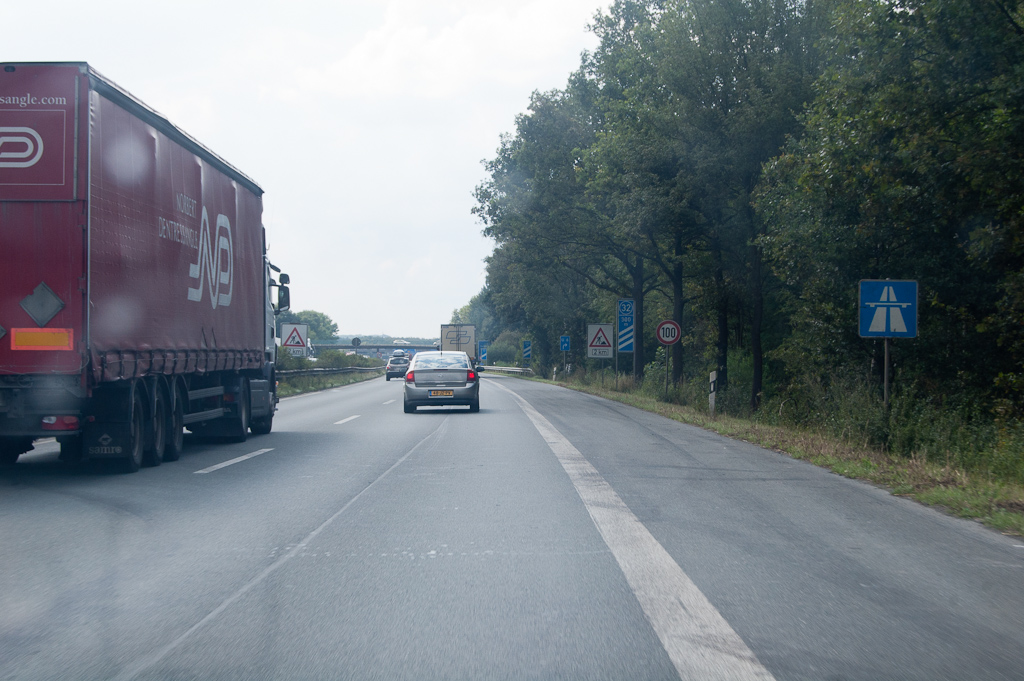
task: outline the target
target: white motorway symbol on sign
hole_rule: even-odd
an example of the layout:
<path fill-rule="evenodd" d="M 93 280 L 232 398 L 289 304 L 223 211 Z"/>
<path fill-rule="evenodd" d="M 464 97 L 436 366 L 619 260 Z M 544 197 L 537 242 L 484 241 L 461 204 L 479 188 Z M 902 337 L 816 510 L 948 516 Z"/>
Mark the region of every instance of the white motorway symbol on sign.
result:
<path fill-rule="evenodd" d="M 588 358 L 613 358 L 613 348 L 611 340 L 612 336 L 612 324 L 588 324 L 587 342 Z"/>

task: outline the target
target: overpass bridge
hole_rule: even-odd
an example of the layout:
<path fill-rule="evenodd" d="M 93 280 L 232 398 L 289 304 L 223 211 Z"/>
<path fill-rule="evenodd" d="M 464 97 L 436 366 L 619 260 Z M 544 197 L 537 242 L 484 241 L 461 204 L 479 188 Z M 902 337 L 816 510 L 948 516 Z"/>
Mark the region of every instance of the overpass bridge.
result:
<path fill-rule="evenodd" d="M 416 351 L 432 351 L 437 349 L 434 345 L 414 344 L 374 343 L 364 342 L 355 347 L 350 343 L 345 343 L 333 341 L 313 341 L 314 349 L 318 351 L 332 349 L 344 352 L 354 351 L 361 355 L 373 357 L 386 357 L 391 356 L 394 350 Z"/>

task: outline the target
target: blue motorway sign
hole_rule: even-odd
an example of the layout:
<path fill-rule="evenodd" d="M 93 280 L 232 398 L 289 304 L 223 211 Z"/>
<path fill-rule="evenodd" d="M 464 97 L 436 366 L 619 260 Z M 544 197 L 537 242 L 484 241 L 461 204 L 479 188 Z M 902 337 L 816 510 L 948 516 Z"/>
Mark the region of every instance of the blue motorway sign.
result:
<path fill-rule="evenodd" d="M 532 341 L 528 340 L 523 340 L 523 359 L 527 360 L 531 359 L 532 345 Z"/>
<path fill-rule="evenodd" d="M 570 352 L 570 336 L 566 335 L 562 335 L 560 338 L 560 351 L 565 352 Z"/>
<path fill-rule="evenodd" d="M 479 340 L 478 343 L 478 356 L 480 364 L 486 364 L 487 360 L 487 350 L 490 341 L 486 340 Z"/>
<path fill-rule="evenodd" d="M 867 337 L 917 338 L 918 285 L 916 281 L 872 280 L 861 280 L 859 291 L 859 336 Z"/>
<path fill-rule="evenodd" d="M 634 352 L 634 340 L 635 336 L 634 315 L 634 300 L 630 299 L 623 299 L 618 301 L 618 352 Z"/>

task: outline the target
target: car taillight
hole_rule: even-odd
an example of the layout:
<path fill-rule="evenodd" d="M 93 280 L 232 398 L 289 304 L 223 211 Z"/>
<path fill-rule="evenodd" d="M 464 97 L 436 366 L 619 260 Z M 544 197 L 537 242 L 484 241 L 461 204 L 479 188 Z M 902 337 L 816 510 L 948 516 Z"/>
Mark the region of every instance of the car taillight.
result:
<path fill-rule="evenodd" d="M 414 372 L 412 371 L 407 371 L 405 375 L 405 379 L 407 383 L 414 383 L 415 379 L 414 378 Z"/>
<path fill-rule="evenodd" d="M 472 382 L 477 380 L 477 375 L 475 371 L 471 370 L 467 370 L 467 374 L 466 379 L 467 382 Z"/>

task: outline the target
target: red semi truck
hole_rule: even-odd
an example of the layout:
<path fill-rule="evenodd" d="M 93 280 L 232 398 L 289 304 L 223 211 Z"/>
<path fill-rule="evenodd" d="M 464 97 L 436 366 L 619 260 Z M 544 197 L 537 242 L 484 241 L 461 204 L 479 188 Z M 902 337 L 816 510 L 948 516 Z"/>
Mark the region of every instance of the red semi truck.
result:
<path fill-rule="evenodd" d="M 128 471 L 180 457 L 185 428 L 201 435 L 241 441 L 251 432 L 270 433 L 277 403 L 275 313 L 288 307 L 288 277 L 267 260 L 262 214 L 262 189 L 252 180 L 86 63 L 1 63 L 0 68 L 0 462 L 11 464 L 39 438 L 57 437 L 63 459 L 118 459 Z"/>

